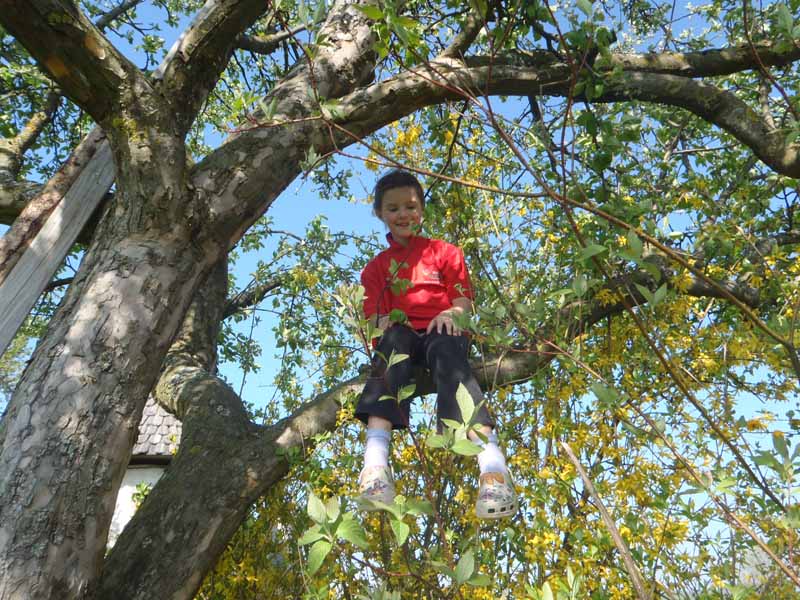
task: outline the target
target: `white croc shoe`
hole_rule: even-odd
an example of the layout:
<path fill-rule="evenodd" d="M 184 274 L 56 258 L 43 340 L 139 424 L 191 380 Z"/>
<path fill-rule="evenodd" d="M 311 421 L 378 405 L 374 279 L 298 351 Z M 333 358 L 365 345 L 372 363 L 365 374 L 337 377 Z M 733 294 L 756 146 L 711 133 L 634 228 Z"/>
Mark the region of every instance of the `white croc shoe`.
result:
<path fill-rule="evenodd" d="M 390 468 L 386 466 L 365 467 L 361 473 L 359 479 L 359 492 L 358 503 L 364 511 L 370 511 L 380 510 L 380 508 L 373 503 L 378 502 L 385 504 L 393 504 L 396 494 L 394 481 Z"/>
<path fill-rule="evenodd" d="M 479 481 L 479 491 L 475 509 L 477 517 L 483 519 L 498 519 L 514 515 L 518 509 L 518 503 L 512 480 L 508 473 L 487 473 L 480 476 Z"/>

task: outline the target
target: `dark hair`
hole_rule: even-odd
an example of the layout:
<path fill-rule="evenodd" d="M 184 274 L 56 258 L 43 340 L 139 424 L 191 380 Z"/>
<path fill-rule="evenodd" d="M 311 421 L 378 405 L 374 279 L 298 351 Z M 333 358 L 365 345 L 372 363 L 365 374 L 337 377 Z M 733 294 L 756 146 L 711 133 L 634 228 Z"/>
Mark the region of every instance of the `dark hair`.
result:
<path fill-rule="evenodd" d="M 410 187 L 416 191 L 422 209 L 424 206 L 425 200 L 423 187 L 415 176 L 410 172 L 399 169 L 393 169 L 381 177 L 376 183 L 374 191 L 374 197 L 373 210 L 378 216 L 382 206 L 383 195 L 389 190 L 395 188 Z"/>

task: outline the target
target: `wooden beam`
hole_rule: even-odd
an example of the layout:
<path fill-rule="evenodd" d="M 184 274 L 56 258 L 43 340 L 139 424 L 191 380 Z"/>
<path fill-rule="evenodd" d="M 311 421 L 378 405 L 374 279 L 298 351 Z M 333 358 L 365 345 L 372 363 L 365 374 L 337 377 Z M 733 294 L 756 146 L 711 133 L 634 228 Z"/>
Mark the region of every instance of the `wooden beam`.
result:
<path fill-rule="evenodd" d="M 83 170 L 90 162 L 97 150 L 106 140 L 104 132 L 97 126 L 90 134 L 85 137 L 73 151 L 68 159 L 50 179 L 46 184 L 40 186 L 38 193 L 29 199 L 12 223 L 11 227 L 0 240 L 0 283 L 1 285 L 46 222 L 48 216 L 63 198 Z"/>
<path fill-rule="evenodd" d="M 104 142 L 53 211 L 36 237 L 0 286 L 0 356 L 5 351 L 44 289 L 56 272 L 78 236 L 113 183 L 116 172 L 109 143 Z"/>

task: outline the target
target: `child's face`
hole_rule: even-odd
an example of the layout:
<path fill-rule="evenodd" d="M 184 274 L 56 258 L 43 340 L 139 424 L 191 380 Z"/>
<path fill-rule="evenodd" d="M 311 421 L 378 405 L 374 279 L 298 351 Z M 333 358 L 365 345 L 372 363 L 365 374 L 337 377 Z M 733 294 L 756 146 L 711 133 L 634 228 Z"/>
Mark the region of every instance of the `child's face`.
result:
<path fill-rule="evenodd" d="M 422 219 L 422 208 L 421 201 L 415 189 L 411 187 L 400 187 L 387 190 L 383 195 L 379 217 L 388 227 L 394 240 L 401 244 L 406 245 L 411 237 L 415 232 Z"/>

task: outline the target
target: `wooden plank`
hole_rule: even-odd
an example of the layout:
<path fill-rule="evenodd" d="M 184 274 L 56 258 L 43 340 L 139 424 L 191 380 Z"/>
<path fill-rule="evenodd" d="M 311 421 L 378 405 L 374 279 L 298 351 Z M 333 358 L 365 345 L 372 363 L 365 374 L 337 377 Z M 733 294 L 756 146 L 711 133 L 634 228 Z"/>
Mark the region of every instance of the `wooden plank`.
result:
<path fill-rule="evenodd" d="M 51 280 L 80 233 L 114 181 L 116 172 L 109 143 L 104 142 L 60 202 L 53 210 L 43 227 L 0 287 L 0 355 L 3 354 L 46 286 Z"/>

